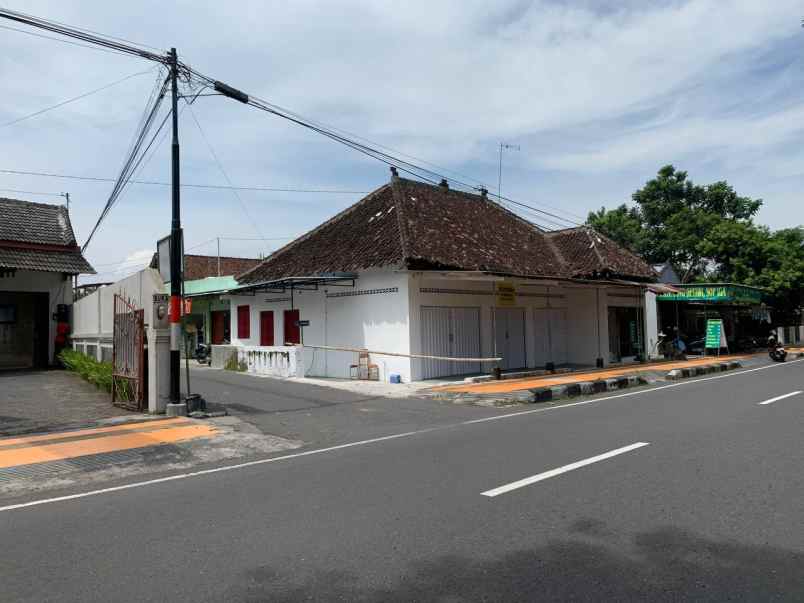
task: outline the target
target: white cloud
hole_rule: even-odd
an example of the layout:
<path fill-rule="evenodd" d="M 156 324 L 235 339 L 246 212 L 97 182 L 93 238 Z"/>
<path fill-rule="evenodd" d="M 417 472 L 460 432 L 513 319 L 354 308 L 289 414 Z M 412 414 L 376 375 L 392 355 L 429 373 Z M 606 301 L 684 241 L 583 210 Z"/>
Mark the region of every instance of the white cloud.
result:
<path fill-rule="evenodd" d="M 698 181 L 740 178 L 750 165 L 752 194 L 762 196 L 763 181 L 790 209 L 792 196 L 779 188 L 779 178 L 787 178 L 792 191 L 804 185 L 789 150 L 798 137 L 804 109 L 801 57 L 800 3 L 711 0 L 645 2 L 469 1 L 388 3 L 375 1 L 194 3 L 13 0 L 11 7 L 159 47 L 174 46 L 198 70 L 312 117 L 495 185 L 498 141 L 522 142 L 522 152 L 506 157 L 505 185 L 526 199 L 546 198 L 581 215 L 605 202 L 621 202 L 662 164 L 677 160 Z M 193 108 L 232 179 L 239 184 L 330 186 L 366 190 L 387 180 L 385 168 L 314 134 L 222 98 L 204 98 Z M 0 140 L 0 167 L 115 177 L 153 81 L 143 76 L 3 131 Z M 148 67 L 140 60 L 81 49 L 4 30 L 0 66 L 8 102 L 0 108 L 0 123 Z M 90 247 L 90 260 L 102 264 L 131 250 L 150 250 L 169 229 L 169 189 L 140 186 L 127 191 Z M 312 227 L 358 197 L 243 193 L 243 199 L 265 237 L 286 236 Z M 182 215 L 188 246 L 219 236 L 256 236 L 251 221 L 228 193 L 184 189 Z M 0 175 L 0 187 L 71 191 L 73 224 L 82 239 L 90 230 L 112 186 Z M 183 181 L 224 183 L 188 115 L 181 122 Z M 164 143 L 143 176 L 163 180 L 169 178 L 168 147 Z M 238 252 L 256 256 L 261 244 Z"/>

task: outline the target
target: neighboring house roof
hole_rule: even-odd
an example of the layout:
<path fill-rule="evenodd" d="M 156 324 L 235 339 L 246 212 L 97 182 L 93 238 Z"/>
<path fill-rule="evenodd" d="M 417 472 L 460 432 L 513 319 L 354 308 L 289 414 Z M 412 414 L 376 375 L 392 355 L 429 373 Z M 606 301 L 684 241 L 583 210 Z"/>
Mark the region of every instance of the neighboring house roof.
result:
<path fill-rule="evenodd" d="M 184 254 L 184 280 L 189 281 L 218 276 L 218 256 Z M 220 256 L 220 276 L 231 276 L 239 274 L 257 266 L 262 260 L 255 258 L 247 258 Z M 158 269 L 157 254 L 154 254 L 150 266 L 152 268 Z"/>
<path fill-rule="evenodd" d="M 237 282 L 233 276 L 223 276 L 219 277 L 207 277 L 202 279 L 190 280 L 185 280 L 183 284 L 184 290 L 184 295 L 188 297 L 193 296 L 207 295 L 226 291 L 231 289 L 237 287 Z"/>
<path fill-rule="evenodd" d="M 352 272 L 375 267 L 395 266 L 416 270 L 452 270 L 481 271 L 529 277 L 584 277 L 607 274 L 641 278 L 656 278 L 649 266 L 636 256 L 602 236 L 599 243 L 591 229 L 581 229 L 553 234 L 547 233 L 483 195 L 471 194 L 394 176 L 391 181 L 324 223 L 275 252 L 256 267 L 236 277 L 241 284 L 251 284 L 299 276 Z"/>
<path fill-rule="evenodd" d="M 612 275 L 633 277 L 654 280 L 656 276 L 655 272 L 642 258 L 588 226 L 582 226 L 546 233 L 547 237 L 555 244 L 567 264 L 566 271 L 575 278 L 593 278 Z"/>
<path fill-rule="evenodd" d="M 658 277 L 659 282 L 671 284 L 680 282 L 680 279 L 673 267 L 668 261 L 662 264 L 654 264 L 652 267 Z"/>
<path fill-rule="evenodd" d="M 63 206 L 37 203 L 14 199 L 0 198 L 0 268 L 57 272 L 73 274 L 95 274 L 94 270 L 82 255 L 76 241 L 69 217 L 68 209 Z"/>

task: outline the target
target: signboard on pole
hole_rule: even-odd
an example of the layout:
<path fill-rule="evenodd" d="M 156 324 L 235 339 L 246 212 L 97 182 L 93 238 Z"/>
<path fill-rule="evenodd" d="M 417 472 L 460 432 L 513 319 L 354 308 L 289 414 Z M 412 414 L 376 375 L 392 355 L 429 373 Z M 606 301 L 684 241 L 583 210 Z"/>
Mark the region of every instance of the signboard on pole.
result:
<path fill-rule="evenodd" d="M 170 245 L 171 236 L 169 235 L 157 242 L 157 255 L 158 269 L 163 280 L 166 283 L 171 281 L 170 258 L 171 243 Z M 182 256 L 181 261 L 181 270 L 183 275 L 184 267 L 184 259 Z M 183 231 L 182 234 L 182 240 L 181 247 L 183 250 Z"/>
<path fill-rule="evenodd" d="M 726 348 L 728 347 L 725 334 L 723 327 L 723 323 L 722 319 L 708 319 L 706 331 L 705 346 L 706 349 L 715 349 Z"/>
<path fill-rule="evenodd" d="M 515 287 L 512 283 L 504 282 L 497 282 L 495 290 L 496 292 L 497 305 L 499 306 L 508 307 L 516 305 L 516 291 Z"/>

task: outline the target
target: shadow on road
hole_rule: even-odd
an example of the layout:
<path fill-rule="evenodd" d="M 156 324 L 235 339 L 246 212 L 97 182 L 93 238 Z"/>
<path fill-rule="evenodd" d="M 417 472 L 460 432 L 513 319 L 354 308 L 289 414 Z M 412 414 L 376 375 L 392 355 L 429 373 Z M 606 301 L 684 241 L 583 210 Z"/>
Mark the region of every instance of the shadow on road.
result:
<path fill-rule="evenodd" d="M 258 567 L 243 576 L 243 585 L 230 599 L 278 602 L 308 600 L 367 601 L 459 601 L 472 600 L 495 601 L 580 600 L 713 600 L 800 600 L 804 594 L 804 553 L 785 549 L 712 540 L 672 527 L 637 534 L 626 550 L 618 550 L 602 541 L 614 537 L 603 524 L 594 520 L 581 520 L 570 527 L 570 539 L 553 541 L 535 548 L 515 551 L 495 559 L 484 559 L 482 550 L 477 550 L 477 558 L 446 556 L 414 563 L 405 569 L 403 578 L 387 579 L 368 568 L 360 575 L 336 571 L 308 572 L 303 562 L 292 576 L 278 574 L 269 566 Z M 384 586 L 364 587 L 366 575 L 372 575 L 373 582 Z"/>

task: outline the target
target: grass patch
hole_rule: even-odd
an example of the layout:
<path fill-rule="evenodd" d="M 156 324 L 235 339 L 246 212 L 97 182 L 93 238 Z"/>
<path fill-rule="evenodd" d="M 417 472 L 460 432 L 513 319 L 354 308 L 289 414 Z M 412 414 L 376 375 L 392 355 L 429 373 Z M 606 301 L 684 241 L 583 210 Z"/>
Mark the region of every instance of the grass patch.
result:
<path fill-rule="evenodd" d="M 78 374 L 85 380 L 110 393 L 113 381 L 112 372 L 112 364 L 108 362 L 100 362 L 75 350 L 65 349 L 59 354 L 59 358 L 65 368 Z"/>
<path fill-rule="evenodd" d="M 86 381 L 107 392 L 111 393 L 114 382 L 112 362 L 100 362 L 75 350 L 65 348 L 58 356 L 65 368 L 78 374 Z M 129 379 L 117 378 L 117 396 L 121 401 L 128 402 L 134 400 L 134 387 Z"/>

